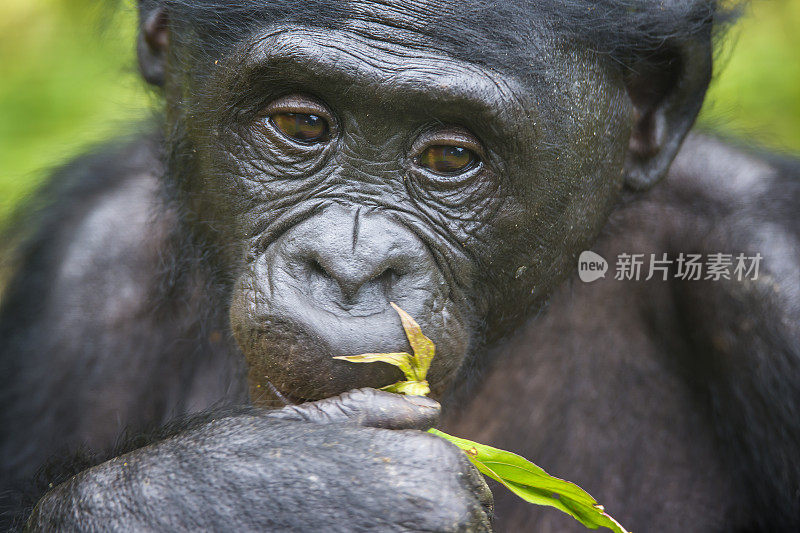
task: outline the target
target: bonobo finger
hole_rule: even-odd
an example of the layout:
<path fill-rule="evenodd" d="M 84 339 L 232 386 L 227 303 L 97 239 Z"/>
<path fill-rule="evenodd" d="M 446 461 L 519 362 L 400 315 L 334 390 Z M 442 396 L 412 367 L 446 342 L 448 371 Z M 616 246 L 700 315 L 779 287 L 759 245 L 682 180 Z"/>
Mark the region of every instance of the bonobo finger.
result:
<path fill-rule="evenodd" d="M 483 475 L 471 463 L 467 473 L 466 480 L 471 489 L 478 499 L 486 515 L 487 519 L 491 522 L 494 512 L 494 504 L 493 495 Z"/>
<path fill-rule="evenodd" d="M 352 422 L 364 426 L 389 429 L 413 429 L 426 430 L 435 426 L 438 421 L 441 408 L 438 402 L 427 397 L 415 396 L 406 396 L 385 392 L 370 388 L 362 388 L 353 390 L 331 398 L 294 406 L 288 406 L 270 413 L 270 416 L 286 420 L 300 420 L 319 423 Z"/>

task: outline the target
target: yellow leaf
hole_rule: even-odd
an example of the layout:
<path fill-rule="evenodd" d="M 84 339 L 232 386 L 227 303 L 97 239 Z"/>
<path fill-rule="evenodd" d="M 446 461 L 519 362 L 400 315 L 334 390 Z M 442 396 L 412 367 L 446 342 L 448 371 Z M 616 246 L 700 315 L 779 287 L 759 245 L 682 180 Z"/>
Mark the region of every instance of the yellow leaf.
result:
<path fill-rule="evenodd" d="M 430 391 L 429 385 L 427 381 L 417 381 L 413 380 L 411 381 L 401 381 L 381 388 L 381 390 L 401 394 L 421 396 L 426 396 Z"/>
<path fill-rule="evenodd" d="M 412 355 L 405 352 L 399 352 L 397 353 L 367 353 L 358 355 L 346 356 L 333 356 L 334 359 L 344 360 L 355 363 L 364 363 L 383 362 L 394 365 L 401 369 L 407 378 L 416 378 L 415 366 Z"/>
<path fill-rule="evenodd" d="M 391 305 L 400 316 L 402 325 L 414 353 L 415 363 L 415 368 L 418 380 L 422 380 L 426 379 L 428 369 L 435 354 L 435 347 L 433 342 L 423 334 L 420 327 L 414 319 L 407 313 L 393 302 L 390 301 Z"/>

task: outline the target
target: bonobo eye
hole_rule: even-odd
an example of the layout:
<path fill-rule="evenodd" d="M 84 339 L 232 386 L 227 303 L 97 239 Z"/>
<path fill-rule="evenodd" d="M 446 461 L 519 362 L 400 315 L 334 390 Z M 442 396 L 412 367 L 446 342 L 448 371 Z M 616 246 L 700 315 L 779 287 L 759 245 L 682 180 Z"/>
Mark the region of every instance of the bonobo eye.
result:
<path fill-rule="evenodd" d="M 337 132 L 336 120 L 328 107 L 316 98 L 301 94 L 290 94 L 274 100 L 261 111 L 257 123 L 263 130 L 299 144 L 311 147 L 317 145 L 328 142 Z"/>
<path fill-rule="evenodd" d="M 308 144 L 327 141 L 329 128 L 326 120 L 319 116 L 312 114 L 300 113 L 282 112 L 271 115 L 269 119 L 278 130 L 288 137 L 295 141 Z"/>
<path fill-rule="evenodd" d="M 480 158 L 472 151 L 464 147 L 451 145 L 435 145 L 427 148 L 418 158 L 418 164 L 429 169 L 438 174 L 454 174 L 464 172 L 475 166 Z"/>
<path fill-rule="evenodd" d="M 475 169 L 482 164 L 484 153 L 484 147 L 477 137 L 465 128 L 458 126 L 443 126 L 424 132 L 413 144 L 411 150 L 414 165 L 429 171 L 429 175 L 445 176 L 449 178 L 461 175 L 465 177 L 476 175 L 471 170 Z M 441 181 L 441 183 L 453 181 L 449 179 Z"/>

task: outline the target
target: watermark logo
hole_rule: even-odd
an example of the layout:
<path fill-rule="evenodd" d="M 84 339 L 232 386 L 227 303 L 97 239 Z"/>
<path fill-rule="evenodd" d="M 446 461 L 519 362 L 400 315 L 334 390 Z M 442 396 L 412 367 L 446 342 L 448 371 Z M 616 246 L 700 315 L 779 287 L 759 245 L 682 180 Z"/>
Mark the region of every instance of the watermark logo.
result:
<path fill-rule="evenodd" d="M 608 269 L 608 263 L 603 257 L 596 253 L 591 251 L 584 251 L 579 255 L 578 270 L 579 276 L 582 281 L 587 283 L 592 282 L 600 278 L 605 278 L 605 274 Z"/>
<path fill-rule="evenodd" d="M 763 257 L 759 252 L 754 255 L 719 253 L 700 254 L 682 253 L 670 258 L 667 253 L 653 254 L 619 253 L 616 259 L 614 280 L 625 280 L 632 281 L 649 280 L 655 278 L 665 281 L 675 279 L 692 281 L 707 280 L 713 281 L 726 280 L 757 280 L 759 276 L 759 268 Z M 581 280 L 588 283 L 604 277 L 609 267 L 607 261 L 597 253 L 583 250 L 578 259 L 578 272 Z"/>

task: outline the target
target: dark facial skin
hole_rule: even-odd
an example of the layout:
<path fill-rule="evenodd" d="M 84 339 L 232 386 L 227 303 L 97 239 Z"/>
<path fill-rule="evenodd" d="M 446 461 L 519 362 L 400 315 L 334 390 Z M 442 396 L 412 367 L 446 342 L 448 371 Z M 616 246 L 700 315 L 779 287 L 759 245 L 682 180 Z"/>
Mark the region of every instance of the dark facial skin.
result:
<path fill-rule="evenodd" d="M 429 378 L 434 392 L 441 395 L 471 352 L 480 349 L 482 338 L 503 336 L 529 306 L 537 306 L 568 269 L 574 255 L 599 229 L 622 184 L 621 165 L 629 131 L 621 81 L 606 74 L 596 60 L 556 51 L 541 60 L 557 66 L 532 87 L 500 72 L 447 57 L 417 42 L 388 43 L 378 37 L 391 31 L 387 21 L 364 32 L 319 30 L 287 26 L 263 29 L 216 62 L 204 83 L 224 90 L 207 93 L 202 87 L 183 89 L 190 101 L 173 113 L 191 113 L 199 127 L 189 129 L 190 143 L 196 147 L 200 177 L 192 185 L 220 241 L 239 243 L 226 259 L 238 273 L 231 304 L 231 324 L 250 367 L 251 396 L 258 398 L 272 385 L 289 399 L 319 399 L 359 386 L 384 386 L 402 377 L 389 365 L 355 365 L 333 360 L 331 356 L 409 350 L 391 301 L 409 312 L 438 347 Z M 318 140 L 292 139 L 278 127 L 300 115 L 325 123 Z M 454 149 L 467 150 L 468 166 L 445 173 L 430 167 Z M 564 119 L 518 121 L 518 116 L 543 116 L 562 112 Z M 569 151 L 547 149 L 553 145 L 570 147 Z"/>

